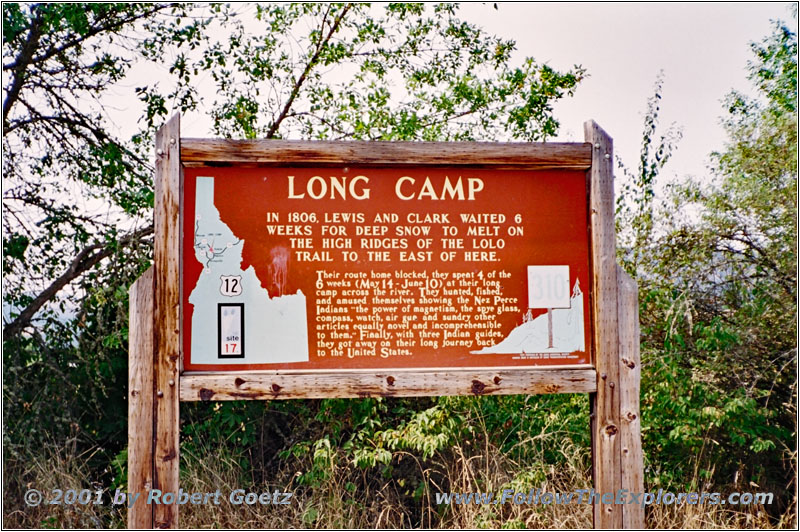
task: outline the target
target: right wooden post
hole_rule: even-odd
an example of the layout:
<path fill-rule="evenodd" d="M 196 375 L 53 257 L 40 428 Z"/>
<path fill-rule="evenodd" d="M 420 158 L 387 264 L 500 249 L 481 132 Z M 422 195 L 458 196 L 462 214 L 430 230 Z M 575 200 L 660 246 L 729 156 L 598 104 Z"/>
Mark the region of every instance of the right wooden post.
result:
<path fill-rule="evenodd" d="M 594 361 L 597 373 L 597 392 L 591 396 L 591 421 L 593 480 L 595 494 L 593 515 L 595 528 L 621 528 L 623 524 L 623 506 L 613 502 L 622 486 L 620 455 L 620 372 L 619 355 L 618 292 L 614 220 L 615 212 L 613 184 L 613 141 L 593 120 L 584 123 L 585 141 L 592 144 L 592 162 L 589 178 L 590 182 L 591 252 L 593 267 L 593 313 L 595 317 L 594 338 Z"/>
<path fill-rule="evenodd" d="M 617 270 L 618 288 L 618 301 L 620 380 L 620 445 L 621 487 L 629 493 L 644 493 L 643 473 L 643 457 L 641 437 L 640 404 L 640 332 L 638 312 L 638 291 L 636 283 L 619 265 Z M 645 528 L 644 507 L 638 504 L 623 505 L 623 527 L 627 529 L 640 529 Z"/>

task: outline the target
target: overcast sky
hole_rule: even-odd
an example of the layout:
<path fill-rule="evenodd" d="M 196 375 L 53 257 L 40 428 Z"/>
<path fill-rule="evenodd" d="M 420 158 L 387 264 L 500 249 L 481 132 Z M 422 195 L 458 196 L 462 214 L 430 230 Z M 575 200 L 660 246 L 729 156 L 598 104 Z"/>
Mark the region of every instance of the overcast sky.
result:
<path fill-rule="evenodd" d="M 662 175 L 663 180 L 690 174 L 700 178 L 705 177 L 709 153 L 723 148 L 725 137 L 719 121 L 725 113 L 721 100 L 733 89 L 748 93 L 752 91 L 747 75 L 747 62 L 753 58 L 749 43 L 761 40 L 772 32 L 772 19 L 794 24 L 788 2 L 644 3 L 502 3 L 482 2 L 461 5 L 460 16 L 497 36 L 513 39 L 517 42 L 515 64 L 529 57 L 563 71 L 580 63 L 589 74 L 578 86 L 575 95 L 555 104 L 556 117 L 561 124 L 559 137 L 550 140 L 583 142 L 583 122 L 591 118 L 597 121 L 614 139 L 615 150 L 629 168 L 636 169 L 647 101 L 652 95 L 659 70 L 664 72 L 661 124 L 666 127 L 674 122 L 682 128 L 684 136 Z M 186 136 L 210 135 L 209 116 L 195 112 L 184 116 L 183 126 Z M 132 78 L 141 75 L 150 78 L 166 75 L 167 63 L 159 69 L 135 70 L 117 96 L 134 98 Z M 123 129 L 136 124 L 137 117 L 114 120 Z M 132 112 L 133 106 L 119 105 L 123 114 Z M 244 13 L 255 8 L 242 5 Z"/>
<path fill-rule="evenodd" d="M 746 65 L 753 57 L 748 43 L 761 40 L 772 31 L 771 19 L 795 24 L 787 2 L 719 3 L 500 3 L 495 11 L 491 3 L 463 5 L 461 13 L 465 19 L 479 24 L 491 33 L 516 40 L 520 57 L 530 56 L 557 69 L 567 69 L 578 63 L 587 69 L 589 76 L 581 82 L 574 97 L 566 99 L 556 105 L 556 117 L 561 121 L 561 132 L 557 140 L 583 141 L 583 121 L 593 119 L 614 138 L 615 150 L 629 167 L 636 167 L 647 99 L 651 97 L 658 72 L 663 69 L 665 74 L 661 121 L 664 126 L 674 122 L 683 128 L 684 135 L 673 158 L 665 169 L 666 176 L 703 175 L 709 152 L 722 148 L 725 137 L 718 120 L 725 114 L 721 101 L 731 88 L 750 93 Z"/>

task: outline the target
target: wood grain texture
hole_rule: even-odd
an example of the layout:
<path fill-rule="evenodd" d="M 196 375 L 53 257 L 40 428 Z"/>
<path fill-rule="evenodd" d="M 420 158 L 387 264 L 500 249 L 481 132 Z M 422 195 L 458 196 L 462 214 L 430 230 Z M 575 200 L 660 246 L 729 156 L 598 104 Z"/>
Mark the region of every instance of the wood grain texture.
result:
<path fill-rule="evenodd" d="M 584 143 L 468 143 L 353 141 L 341 142 L 319 141 L 239 140 L 185 138 L 181 140 L 181 158 L 184 166 L 322 166 L 333 167 L 349 165 L 378 166 L 469 166 L 481 168 L 510 169 L 562 169 L 587 170 L 591 163 L 591 147 Z"/>
<path fill-rule="evenodd" d="M 593 279 L 594 353 L 598 377 L 596 394 L 592 397 L 592 442 L 594 489 L 601 493 L 617 493 L 621 486 L 620 472 L 619 409 L 619 369 L 617 299 L 617 275 L 614 216 L 615 212 L 613 185 L 613 141 L 593 120 L 584 124 L 585 140 L 592 145 L 592 166 L 590 172 L 591 236 Z M 620 528 L 622 524 L 622 505 L 596 503 L 594 507 L 594 524 L 596 528 Z"/>
<path fill-rule="evenodd" d="M 633 493 L 642 493 L 644 489 L 640 410 L 640 336 L 638 306 L 638 289 L 636 283 L 619 265 L 617 272 L 618 286 L 618 308 L 620 359 L 620 410 L 621 488 Z M 644 507 L 637 504 L 623 506 L 623 527 L 627 529 L 642 529 L 645 525 Z"/>
<path fill-rule="evenodd" d="M 154 417 L 155 431 L 153 488 L 165 492 L 177 492 L 179 487 L 179 406 L 180 312 L 179 266 L 180 250 L 180 115 L 174 115 L 156 134 L 154 234 L 154 374 L 155 402 Z M 176 528 L 178 520 L 178 505 L 158 504 L 154 506 L 154 528 Z"/>
<path fill-rule="evenodd" d="M 417 370 L 307 373 L 293 372 L 271 372 L 227 374 L 182 374 L 180 388 L 182 401 L 256 399 L 260 400 L 287 399 L 430 396 L 465 395 L 549 394 L 554 393 L 592 393 L 596 387 L 596 371 L 590 367 L 577 367 L 573 369 L 542 369 L 425 371 Z"/>
<path fill-rule="evenodd" d="M 147 493 L 151 489 L 153 475 L 153 269 L 152 266 L 132 285 L 129 292 L 128 429 L 128 475 L 127 492 Z M 127 528 L 132 529 L 148 529 L 153 527 L 153 519 L 152 506 L 144 504 L 140 497 L 136 504 L 127 511 Z"/>

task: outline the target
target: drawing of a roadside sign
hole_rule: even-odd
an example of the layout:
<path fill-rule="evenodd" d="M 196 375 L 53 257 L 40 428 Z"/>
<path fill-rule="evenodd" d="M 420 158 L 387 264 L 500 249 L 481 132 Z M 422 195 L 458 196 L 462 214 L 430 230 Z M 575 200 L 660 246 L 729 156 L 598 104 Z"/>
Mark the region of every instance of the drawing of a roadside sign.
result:
<path fill-rule="evenodd" d="M 528 309 L 535 309 L 546 308 L 548 317 L 548 348 L 553 348 L 553 333 L 552 310 L 558 308 L 570 308 L 570 290 L 569 265 L 547 266 L 532 266 L 528 265 Z"/>
<path fill-rule="evenodd" d="M 528 308 L 538 309 L 543 308 L 570 308 L 570 292 L 569 265 L 562 266 L 528 266 Z"/>
<path fill-rule="evenodd" d="M 241 295 L 242 291 L 242 279 L 241 275 L 221 275 L 220 278 L 221 282 L 220 291 L 222 295 L 231 297 Z"/>

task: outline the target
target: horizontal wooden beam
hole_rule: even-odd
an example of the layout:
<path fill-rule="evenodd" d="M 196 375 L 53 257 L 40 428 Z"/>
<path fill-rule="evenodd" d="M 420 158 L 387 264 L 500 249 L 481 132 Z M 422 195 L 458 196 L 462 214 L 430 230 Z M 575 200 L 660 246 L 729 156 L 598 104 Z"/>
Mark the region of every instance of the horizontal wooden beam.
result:
<path fill-rule="evenodd" d="M 186 373 L 180 377 L 180 401 L 258 399 L 256 400 L 338 398 L 473 395 L 545 394 L 564 393 L 592 393 L 597 390 L 596 371 L 591 366 L 576 366 L 565 369 L 538 368 L 534 369 L 508 369 L 498 370 L 484 369 L 419 371 L 421 370 L 322 372 Z"/>
<path fill-rule="evenodd" d="M 355 141 L 337 142 L 321 141 L 240 140 L 183 138 L 180 143 L 182 163 L 186 166 L 321 166 L 333 167 L 349 165 L 358 166 L 453 166 L 504 169 L 525 169 L 529 170 L 558 169 L 585 170 L 591 167 L 592 145 L 584 143 L 474 143 Z"/>

